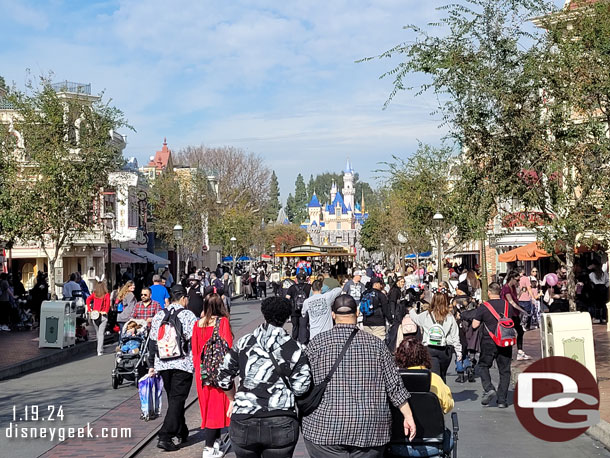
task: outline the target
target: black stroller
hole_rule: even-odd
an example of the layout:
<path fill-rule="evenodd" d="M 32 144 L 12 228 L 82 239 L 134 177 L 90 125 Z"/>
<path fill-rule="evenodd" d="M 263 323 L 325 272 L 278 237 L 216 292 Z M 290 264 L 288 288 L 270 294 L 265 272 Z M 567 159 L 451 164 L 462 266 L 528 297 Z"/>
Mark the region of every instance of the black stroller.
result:
<path fill-rule="evenodd" d="M 149 334 L 147 323 L 145 320 L 140 320 L 132 319 L 126 323 L 121 331 L 121 337 L 117 348 L 115 360 L 115 366 L 111 373 L 112 383 L 112 387 L 115 389 L 125 381 L 132 383 L 137 387 L 139 379 L 147 373 L 148 369 L 147 361 Z"/>

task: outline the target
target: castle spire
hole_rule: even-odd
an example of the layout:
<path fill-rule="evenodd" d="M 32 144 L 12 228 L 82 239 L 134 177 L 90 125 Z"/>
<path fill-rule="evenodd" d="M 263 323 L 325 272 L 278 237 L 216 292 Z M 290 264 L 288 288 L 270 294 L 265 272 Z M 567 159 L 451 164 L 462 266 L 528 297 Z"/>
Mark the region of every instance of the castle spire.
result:
<path fill-rule="evenodd" d="M 363 216 L 365 213 L 365 204 L 364 193 L 364 189 L 362 189 L 361 206 L 361 210 Z"/>

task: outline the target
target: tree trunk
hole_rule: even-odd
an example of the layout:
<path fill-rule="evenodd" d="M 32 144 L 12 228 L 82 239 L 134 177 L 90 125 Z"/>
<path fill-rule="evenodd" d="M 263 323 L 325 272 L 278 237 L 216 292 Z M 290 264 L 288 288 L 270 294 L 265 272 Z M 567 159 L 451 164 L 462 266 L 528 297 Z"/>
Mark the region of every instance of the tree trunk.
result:
<path fill-rule="evenodd" d="M 55 277 L 55 267 L 56 259 L 51 257 L 47 255 L 48 262 L 49 266 L 49 288 L 50 296 L 51 300 L 54 300 L 54 296 L 56 296 Z"/>
<path fill-rule="evenodd" d="M 488 278 L 487 263 L 485 242 L 485 238 L 481 238 L 480 242 L 481 254 L 481 298 L 483 301 L 487 301 L 489 297 L 488 296 L 488 282 L 489 284 Z"/>
<path fill-rule="evenodd" d="M 569 242 L 566 246 L 566 259 L 567 281 L 569 308 L 571 312 L 576 312 L 576 292 L 575 285 L 576 287 L 574 268 L 573 270 L 575 257 L 574 250 L 574 245 Z"/>

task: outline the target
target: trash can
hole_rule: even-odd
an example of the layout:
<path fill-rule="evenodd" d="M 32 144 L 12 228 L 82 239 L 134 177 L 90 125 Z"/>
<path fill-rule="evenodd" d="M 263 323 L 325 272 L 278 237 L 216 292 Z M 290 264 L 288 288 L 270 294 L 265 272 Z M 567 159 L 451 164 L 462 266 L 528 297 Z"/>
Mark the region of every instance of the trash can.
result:
<path fill-rule="evenodd" d="M 44 301 L 41 306 L 40 319 L 39 344 L 39 348 L 64 348 L 75 344 L 76 316 L 76 303 L 73 301 Z"/>
<path fill-rule="evenodd" d="M 542 354 L 543 357 L 555 356 L 564 356 L 575 360 L 582 364 L 596 377 L 596 367 L 592 326 L 590 314 L 586 312 L 567 312 L 563 313 L 543 313 L 541 322 Z"/>

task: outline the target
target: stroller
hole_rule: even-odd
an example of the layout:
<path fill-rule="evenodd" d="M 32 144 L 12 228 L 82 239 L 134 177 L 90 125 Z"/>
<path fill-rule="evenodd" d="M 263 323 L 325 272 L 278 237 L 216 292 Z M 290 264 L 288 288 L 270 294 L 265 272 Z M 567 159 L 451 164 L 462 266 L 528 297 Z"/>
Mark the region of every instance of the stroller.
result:
<path fill-rule="evenodd" d="M 149 334 L 147 323 L 145 320 L 132 319 L 124 325 L 116 352 L 115 365 L 111 375 L 112 381 L 112 386 L 115 390 L 126 380 L 131 382 L 137 387 L 138 381 L 148 370 L 147 362 Z"/>
<path fill-rule="evenodd" d="M 27 294 L 16 297 L 12 305 L 13 309 L 14 324 L 13 326 L 14 330 L 20 331 L 31 330 L 33 326 L 34 320 L 33 314 L 29 307 L 29 303 L 31 299 Z"/>

